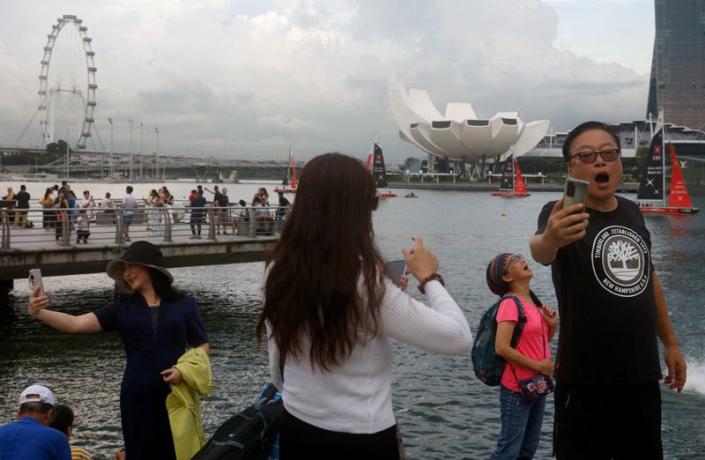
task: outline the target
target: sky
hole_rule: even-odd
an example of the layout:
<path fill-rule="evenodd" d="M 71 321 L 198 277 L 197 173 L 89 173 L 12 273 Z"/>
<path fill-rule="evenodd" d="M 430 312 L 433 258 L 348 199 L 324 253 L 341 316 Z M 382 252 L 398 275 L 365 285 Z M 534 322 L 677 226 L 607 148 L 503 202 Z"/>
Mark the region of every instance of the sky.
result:
<path fill-rule="evenodd" d="M 401 139 L 388 105 L 387 85 L 390 74 L 397 73 L 409 88 L 425 88 L 442 113 L 447 102 L 471 102 L 480 117 L 489 117 L 500 111 L 518 111 L 525 122 L 547 118 L 555 131 L 564 131 L 587 119 L 621 122 L 644 118 L 654 35 L 653 0 L 98 0 L 0 0 L 0 13 L 5 20 L 0 30 L 0 145 L 14 145 L 25 126 L 29 126 L 19 145 L 41 145 L 40 114 L 36 114 L 42 53 L 51 29 L 62 14 L 73 14 L 84 20 L 95 54 L 97 97 L 95 124 L 98 135 L 88 148 L 110 149 L 109 117 L 113 120 L 114 151 L 130 151 L 130 119 L 134 151 L 154 152 L 159 128 L 159 153 L 218 156 L 265 160 L 284 160 L 290 145 L 297 158 L 305 159 L 324 152 L 337 151 L 365 158 L 375 137 L 384 149 L 387 161 L 400 161 L 409 156 L 423 157 L 423 153 Z M 80 86 L 87 82 L 79 36 L 65 27 L 59 35 L 50 66 L 49 77 Z M 78 126 L 67 107 L 75 97 L 64 94 L 64 106 L 56 102 L 57 127 L 62 116 Z"/>

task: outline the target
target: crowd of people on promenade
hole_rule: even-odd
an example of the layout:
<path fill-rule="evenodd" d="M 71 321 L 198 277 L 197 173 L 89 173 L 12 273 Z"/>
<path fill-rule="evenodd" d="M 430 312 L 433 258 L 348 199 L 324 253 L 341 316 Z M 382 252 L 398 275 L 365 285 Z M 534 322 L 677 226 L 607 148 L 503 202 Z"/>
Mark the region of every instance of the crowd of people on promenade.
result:
<path fill-rule="evenodd" d="M 589 182 L 587 203 L 563 207 L 563 199 L 547 203 L 539 213 L 535 235 L 526 242 L 533 260 L 551 268 L 558 309 L 543 304 L 529 288 L 534 271 L 522 255 L 501 252 L 489 262 L 486 272 L 487 287 L 499 297 L 494 344 L 496 354 L 504 359 L 499 392 L 500 429 L 492 459 L 531 459 L 538 448 L 546 401 L 551 393 L 555 399 L 553 447 L 557 459 L 662 459 L 660 381 L 680 393 L 686 381 L 686 364 L 677 343 L 663 290 L 651 260 L 651 236 L 636 204 L 615 194 L 622 175 L 619 138 L 603 122 L 584 122 L 569 133 L 562 148 L 569 176 Z M 393 340 L 436 353 L 469 356 L 473 338 L 465 315 L 446 287 L 437 258 L 417 235 L 402 255 L 426 302 L 410 296 L 407 274 L 396 284 L 385 276 L 385 262 L 375 245 L 372 215 L 379 201 L 373 178 L 359 161 L 341 154 L 323 154 L 307 162 L 282 233 L 265 266 L 261 316 L 253 334 L 268 345 L 270 375 L 282 398 L 285 416 L 279 431 L 279 458 L 404 459 L 402 437 L 392 408 Z M 66 334 L 118 330 L 128 356 L 119 400 L 125 454 L 128 459 L 185 458 L 171 415 L 179 384 L 189 386 L 192 393 L 208 394 L 208 384 L 194 384 L 210 375 L 209 343 L 196 298 L 174 289 L 172 275 L 164 266 L 160 249 L 150 243 L 138 240 L 106 267 L 117 288 L 118 299 L 95 311 L 76 316 L 50 309 L 50 299 L 37 286 L 27 305 L 29 315 Z M 17 459 L 41 442 L 55 447 L 31 458 L 67 458 L 68 437 L 42 428 L 56 410 L 50 391 L 32 386 L 21 394 L 18 420 L 0 427 L 0 459 Z M 611 267 L 614 245 L 632 248 L 641 268 L 628 276 Z M 662 341 L 667 374 L 660 373 L 658 340 Z M 267 207 L 266 191 L 257 193 L 251 204 Z M 548 344 L 557 333 L 558 345 L 555 359 Z M 195 200 L 204 193 L 196 189 Z"/>
<path fill-rule="evenodd" d="M 144 212 L 146 236 L 162 236 L 167 218 L 175 224 L 183 220 L 188 211 L 192 239 L 201 239 L 202 226 L 212 219 L 218 235 L 239 234 L 238 223 L 250 221 L 249 209 L 253 210 L 257 234 L 272 234 L 275 230 L 280 230 L 291 203 L 280 192 L 278 206 L 270 206 L 268 191 L 260 187 L 249 204 L 244 200 L 230 202 L 227 188 L 215 185 L 212 190 L 199 185 L 189 195 L 186 203 L 179 203 L 166 186 L 151 190 L 147 196 L 139 199 L 134 195 L 134 186 L 127 186 L 123 199 L 114 199 L 110 192 L 106 192 L 104 198 L 96 200 L 89 190 L 84 190 L 80 200 L 67 181 L 63 181 L 61 185 L 46 188 L 44 195 L 36 201 L 42 208 L 42 228 L 48 231 L 54 231 L 55 240 L 60 241 L 68 227 L 76 238 L 76 244 L 88 242 L 91 226 L 98 222 L 99 215 L 107 216 L 101 222 L 117 224 L 119 215 L 125 241 L 131 241 L 130 230 L 137 212 Z M 8 224 L 18 228 L 31 228 L 35 225 L 29 214 L 31 197 L 23 183 L 16 194 L 11 186 L 2 198 L 5 202 L 4 209 Z M 210 207 L 214 214 L 208 213 Z M 206 193 L 212 195 L 206 199 Z"/>

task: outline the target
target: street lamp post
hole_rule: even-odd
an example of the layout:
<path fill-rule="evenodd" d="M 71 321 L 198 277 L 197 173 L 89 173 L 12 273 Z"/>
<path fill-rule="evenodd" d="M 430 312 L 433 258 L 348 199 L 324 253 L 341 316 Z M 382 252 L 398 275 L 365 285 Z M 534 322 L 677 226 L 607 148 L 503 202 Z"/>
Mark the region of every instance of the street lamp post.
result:
<path fill-rule="evenodd" d="M 114 151 L 114 147 L 113 140 L 114 142 L 113 133 L 113 122 L 112 118 L 107 118 L 108 122 L 110 126 L 110 152 L 109 163 L 110 175 L 112 179 L 114 176 L 113 153 Z"/>
<path fill-rule="evenodd" d="M 155 178 L 158 179 L 159 177 L 159 129 L 156 125 L 155 127 L 156 145 L 156 157 L 155 174 Z"/>
<path fill-rule="evenodd" d="M 143 181 L 144 178 L 143 163 L 144 160 L 143 155 L 143 122 L 140 122 L 140 157 L 139 155 L 140 161 L 140 177 Z"/>
<path fill-rule="evenodd" d="M 134 179 L 133 174 L 133 126 L 134 120 L 129 119 L 128 122 L 130 126 L 130 142 L 129 155 L 130 153 L 129 160 L 129 179 L 131 183 Z"/>

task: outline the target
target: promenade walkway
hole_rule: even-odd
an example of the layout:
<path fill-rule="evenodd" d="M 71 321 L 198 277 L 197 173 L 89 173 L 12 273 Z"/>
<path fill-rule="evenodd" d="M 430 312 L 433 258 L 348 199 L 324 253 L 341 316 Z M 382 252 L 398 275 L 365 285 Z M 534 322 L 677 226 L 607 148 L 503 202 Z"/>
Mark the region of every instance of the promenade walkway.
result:
<path fill-rule="evenodd" d="M 69 210 L 54 210 L 30 209 L 26 214 L 32 228 L 14 226 L 16 211 L 0 210 L 0 304 L 5 302 L 15 279 L 26 279 L 30 268 L 40 268 L 44 277 L 103 272 L 108 262 L 122 253 L 131 241 L 147 240 L 161 247 L 166 267 L 178 267 L 263 261 L 265 252 L 273 248 L 284 222 L 284 210 L 277 212 L 277 208 L 209 208 L 140 208 L 135 211 L 129 230 L 130 242 L 125 239 L 124 227 L 125 217 L 120 209 L 93 209 L 81 216 L 89 221 L 90 235 L 85 242 L 78 240 L 78 231 L 82 226 L 77 214 L 72 217 Z M 199 212 L 203 217 L 200 240 L 195 238 L 190 225 L 192 212 Z"/>

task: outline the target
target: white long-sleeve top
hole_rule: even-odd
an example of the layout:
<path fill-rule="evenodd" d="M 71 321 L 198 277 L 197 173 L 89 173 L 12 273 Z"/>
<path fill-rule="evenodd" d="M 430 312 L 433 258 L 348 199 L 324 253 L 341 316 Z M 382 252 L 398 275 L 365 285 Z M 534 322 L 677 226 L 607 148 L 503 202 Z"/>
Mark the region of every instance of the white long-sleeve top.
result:
<path fill-rule="evenodd" d="M 286 411 L 305 422 L 320 428 L 334 431 L 352 433 L 375 433 L 393 426 L 395 422 L 391 400 L 392 346 L 390 338 L 434 352 L 446 354 L 461 354 L 470 352 L 472 341 L 470 330 L 462 311 L 440 282 L 434 281 L 427 282 L 426 293 L 431 308 L 415 300 L 385 278 L 385 290 L 380 311 L 380 329 L 378 334 L 365 343 L 356 347 L 347 360 L 338 367 L 326 372 L 312 366 L 308 358 L 308 345 L 304 343 L 302 359 L 296 360 L 288 356 L 284 369 L 285 378 L 283 383 L 279 365 L 279 351 L 274 340 L 268 340 L 270 373 L 275 386 L 282 390 L 282 397 Z M 268 337 L 272 333 L 268 326 Z"/>

